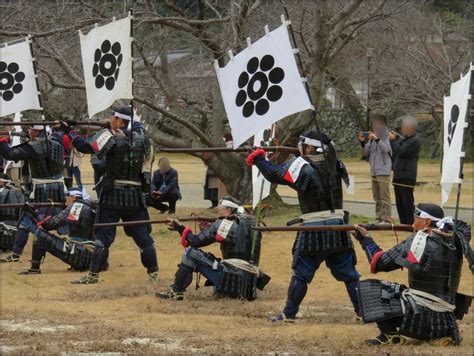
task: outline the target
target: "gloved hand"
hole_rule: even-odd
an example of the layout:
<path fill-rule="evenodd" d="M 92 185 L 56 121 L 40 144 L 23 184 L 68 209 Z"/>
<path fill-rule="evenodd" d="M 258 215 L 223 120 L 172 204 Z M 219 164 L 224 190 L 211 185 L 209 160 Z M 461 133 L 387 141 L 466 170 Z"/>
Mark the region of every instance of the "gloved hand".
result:
<path fill-rule="evenodd" d="M 51 230 L 51 219 L 54 217 L 50 216 L 46 216 L 46 217 L 42 219 L 42 220 L 37 223 L 37 227 L 40 228 L 41 228 L 47 231 Z"/>
<path fill-rule="evenodd" d="M 367 237 L 368 232 L 366 229 L 356 224 L 355 226 L 354 224 L 354 231 L 351 232 L 351 235 L 359 242 L 363 240 L 366 235 Z"/>
<path fill-rule="evenodd" d="M 175 219 L 167 219 L 168 223 L 167 222 L 168 228 L 168 230 L 173 231 L 177 231 L 181 233 L 184 229 L 184 227 L 180 222 L 179 220 Z"/>
<path fill-rule="evenodd" d="M 69 125 L 69 122 L 74 122 L 74 123 L 76 122 L 71 120 L 67 120 L 65 121 L 60 121 L 59 124 L 59 130 L 63 131 L 65 134 L 69 134 L 73 129 L 73 125 Z"/>
<path fill-rule="evenodd" d="M 264 155 L 266 154 L 265 150 L 262 149 L 262 148 L 258 148 L 251 152 L 246 159 L 246 163 L 250 168 L 254 163 L 254 159 L 259 156 Z"/>

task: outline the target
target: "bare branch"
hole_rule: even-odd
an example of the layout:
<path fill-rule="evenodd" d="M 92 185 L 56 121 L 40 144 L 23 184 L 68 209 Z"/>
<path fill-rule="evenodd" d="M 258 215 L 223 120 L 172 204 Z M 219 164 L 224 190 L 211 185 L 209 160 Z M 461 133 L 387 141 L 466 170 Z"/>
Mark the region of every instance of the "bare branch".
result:
<path fill-rule="evenodd" d="M 78 83 L 66 83 L 57 81 L 52 74 L 45 70 L 39 67 L 39 71 L 43 73 L 47 76 L 49 81 L 51 85 L 58 88 L 71 89 L 80 89 L 85 90 L 85 85 Z"/>
<path fill-rule="evenodd" d="M 344 21 L 359 8 L 363 1 L 364 0 L 351 0 L 351 2 L 347 4 L 344 8 L 332 17 L 328 22 L 329 29 L 330 28 L 335 28 L 340 23 Z"/>
<path fill-rule="evenodd" d="M 140 21 L 144 23 L 149 23 L 166 24 L 172 22 L 180 23 L 181 22 L 188 25 L 209 25 L 214 24 L 225 23 L 229 21 L 231 17 L 228 16 L 220 18 L 215 18 L 204 20 L 206 19 L 198 20 L 193 19 L 178 17 L 155 17 L 145 18 Z"/>
<path fill-rule="evenodd" d="M 211 10 L 215 13 L 218 18 L 222 18 L 223 17 L 221 13 L 211 4 L 209 0 L 204 0 L 205 5 Z"/>
<path fill-rule="evenodd" d="M 63 33 L 80 29 L 81 28 L 96 23 L 103 19 L 92 18 L 94 19 L 89 19 L 79 23 L 69 26 L 61 27 L 52 29 L 45 31 L 39 32 L 35 32 L 26 30 L 14 31 L 4 31 L 0 30 L 0 35 L 9 37 L 13 37 L 26 36 L 30 34 L 34 37 L 38 38 L 51 36 L 59 33 Z"/>
<path fill-rule="evenodd" d="M 206 134 L 204 133 L 197 127 L 189 121 L 159 106 L 152 103 L 141 97 L 134 96 L 134 100 L 156 111 L 178 123 L 185 127 L 195 134 L 201 141 L 203 143 L 211 147 L 212 143 L 208 138 Z"/>
<path fill-rule="evenodd" d="M 76 82 L 79 83 L 83 82 L 83 78 L 78 75 L 67 61 L 62 57 L 57 54 L 53 48 L 54 47 L 48 48 L 47 48 L 41 45 L 37 42 L 35 42 L 38 47 L 43 51 L 48 54 L 48 57 L 54 59 L 55 61 L 66 73 L 68 75 Z"/>

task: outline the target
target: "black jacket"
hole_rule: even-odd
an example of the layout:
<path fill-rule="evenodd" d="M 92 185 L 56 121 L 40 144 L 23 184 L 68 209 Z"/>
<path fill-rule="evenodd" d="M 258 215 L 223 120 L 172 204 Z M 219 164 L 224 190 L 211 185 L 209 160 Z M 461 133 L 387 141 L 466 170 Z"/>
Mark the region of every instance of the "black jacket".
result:
<path fill-rule="evenodd" d="M 417 134 L 411 136 L 403 139 L 390 141 L 394 157 L 393 174 L 393 181 L 407 181 L 413 184 L 416 184 L 417 171 L 417 167 L 420 149 L 421 144 Z"/>
<path fill-rule="evenodd" d="M 178 182 L 178 172 L 174 168 L 170 168 L 168 172 L 163 175 L 157 169 L 153 174 L 151 185 L 151 192 L 156 191 L 162 191 L 162 196 L 166 196 L 169 193 L 175 190 L 179 197 L 181 198 Z"/>

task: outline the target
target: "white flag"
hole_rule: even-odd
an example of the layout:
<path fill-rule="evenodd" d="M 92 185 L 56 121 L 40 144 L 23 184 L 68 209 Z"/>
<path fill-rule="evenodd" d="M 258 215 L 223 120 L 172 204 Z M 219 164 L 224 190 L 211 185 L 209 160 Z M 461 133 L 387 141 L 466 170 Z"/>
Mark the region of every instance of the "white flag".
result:
<path fill-rule="evenodd" d="M 131 35 L 131 15 L 129 14 L 126 18 L 112 22 L 106 25 L 92 29 L 87 35 L 80 34 L 81 53 L 82 57 L 86 90 L 89 117 L 110 107 L 117 99 L 132 99 L 132 57 L 131 46 L 132 40 Z"/>
<path fill-rule="evenodd" d="M 345 189 L 346 193 L 350 195 L 354 195 L 355 193 L 355 176 L 351 174 L 348 175 L 349 180 L 349 184 Z"/>
<path fill-rule="evenodd" d="M 224 104 L 234 140 L 234 149 L 246 140 L 257 133 L 269 127 L 274 123 L 287 116 L 313 107 L 311 103 L 300 75 L 286 25 L 282 25 L 245 49 L 237 55 L 231 58 L 228 64 L 220 69 L 216 60 L 215 67 Z"/>
<path fill-rule="evenodd" d="M 253 201 L 252 205 L 254 209 L 259 202 L 265 198 L 270 195 L 271 183 L 266 179 L 264 177 L 254 164 L 252 167 L 252 174 L 253 196 Z M 258 147 L 262 146 L 267 143 L 273 138 L 274 134 L 271 129 L 267 129 L 258 133 L 254 137 L 254 147 Z"/>
<path fill-rule="evenodd" d="M 0 49 L 0 117 L 26 110 L 41 110 L 39 95 L 30 44 L 30 39 L 26 37 L 25 41 L 11 45 L 3 45 Z"/>
<path fill-rule="evenodd" d="M 442 193 L 442 198 L 441 205 L 445 204 L 449 197 L 453 183 L 459 184 L 463 181 L 460 177 L 461 161 L 461 157 L 464 157 L 465 153 L 462 149 L 463 141 L 465 138 L 465 130 L 468 126 L 468 122 L 466 121 L 468 108 L 468 101 L 471 97 L 470 88 L 471 79 L 474 66 L 471 64 L 470 70 L 456 82 L 452 83 L 450 90 L 450 96 L 444 96 L 444 148 L 441 183 Z"/>

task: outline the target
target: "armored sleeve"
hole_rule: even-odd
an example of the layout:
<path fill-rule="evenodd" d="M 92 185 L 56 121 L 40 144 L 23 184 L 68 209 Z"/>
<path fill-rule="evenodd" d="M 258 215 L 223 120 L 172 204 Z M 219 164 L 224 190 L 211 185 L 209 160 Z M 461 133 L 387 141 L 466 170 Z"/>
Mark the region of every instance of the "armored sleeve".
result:
<path fill-rule="evenodd" d="M 361 245 L 369 261 L 371 273 L 384 272 L 389 272 L 401 268 L 401 260 L 405 259 L 413 237 L 412 235 L 397 245 L 387 251 L 383 251 L 373 239 L 371 236 L 367 235 L 360 240 Z"/>
<path fill-rule="evenodd" d="M 261 155 L 254 158 L 254 163 L 259 170 L 266 179 L 272 183 L 284 185 L 288 185 L 291 184 L 282 177 L 284 176 L 282 173 L 286 164 L 286 162 L 282 164 L 278 165 L 274 165 L 267 160 L 263 155 Z"/>
<path fill-rule="evenodd" d="M 309 185 L 320 186 L 315 170 L 303 157 L 296 157 L 292 158 L 286 162 L 278 165 L 274 165 L 268 161 L 261 155 L 254 158 L 254 163 L 267 180 L 268 180 L 272 183 L 283 185 L 287 185 L 297 191 L 303 192 L 306 191 Z"/>
<path fill-rule="evenodd" d="M 21 160 L 26 160 L 35 156 L 35 152 L 33 148 L 26 142 L 22 144 L 16 146 L 10 147 L 6 142 L 0 142 L 0 156 L 7 160 L 9 160 L 17 162 Z"/>
<path fill-rule="evenodd" d="M 217 233 L 221 220 L 218 220 L 212 224 L 209 228 L 202 231 L 198 234 L 194 234 L 191 229 L 187 228 L 183 231 L 182 236 L 182 244 L 185 240 L 187 246 L 191 246 L 196 248 L 203 247 L 207 246 L 217 241 L 216 239 Z"/>
<path fill-rule="evenodd" d="M 102 129 L 95 134 L 91 139 L 90 142 L 85 137 L 81 136 L 75 131 L 71 131 L 69 134 L 69 138 L 72 142 L 73 146 L 80 152 L 84 153 L 95 154 L 100 158 L 103 158 L 110 150 L 114 146 L 115 142 L 113 133 L 108 129 Z"/>
<path fill-rule="evenodd" d="M 93 154 L 95 153 L 90 144 L 86 138 L 81 136 L 75 131 L 71 131 L 68 137 L 73 146 L 80 152 L 85 153 Z"/>
<path fill-rule="evenodd" d="M 68 215 L 71 209 L 71 206 L 68 206 L 57 215 L 54 216 L 50 219 L 46 221 L 42 224 L 42 227 L 47 230 L 56 230 L 62 226 L 66 225 Z"/>

